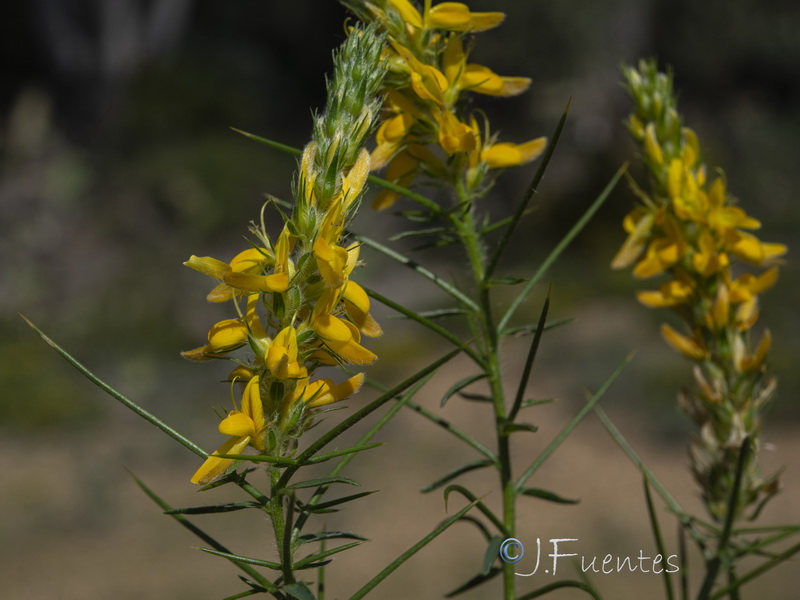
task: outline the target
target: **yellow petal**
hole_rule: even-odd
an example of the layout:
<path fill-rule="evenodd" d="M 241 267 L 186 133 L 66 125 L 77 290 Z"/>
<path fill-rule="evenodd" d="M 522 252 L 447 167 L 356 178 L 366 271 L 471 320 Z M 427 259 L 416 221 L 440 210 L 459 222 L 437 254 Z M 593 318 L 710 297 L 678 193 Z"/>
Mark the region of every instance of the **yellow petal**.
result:
<path fill-rule="evenodd" d="M 431 28 L 443 29 L 454 31 L 470 31 L 479 32 L 495 27 L 501 23 L 505 17 L 504 13 L 494 12 L 472 13 L 465 4 L 458 2 L 442 2 L 432 8 L 426 16 L 426 25 Z"/>
<path fill-rule="evenodd" d="M 219 454 L 241 454 L 249 443 L 249 438 L 232 438 L 219 447 L 203 464 L 195 473 L 191 479 L 192 484 L 205 485 L 213 481 L 224 474 L 234 463 L 234 459 L 224 459 L 217 456 Z"/>
<path fill-rule="evenodd" d="M 348 342 L 352 339 L 352 334 L 345 321 L 329 314 L 317 317 L 312 323 L 312 327 L 320 336 L 324 340 L 330 344 L 344 344 Z"/>
<path fill-rule="evenodd" d="M 229 415 L 219 423 L 218 429 L 221 434 L 243 437 L 247 437 L 253 435 L 254 431 L 254 425 L 252 419 L 243 413 L 238 411 L 232 411 Z"/>
<path fill-rule="evenodd" d="M 638 258 L 645 246 L 645 241 L 650 234 L 653 225 L 655 221 L 655 213 L 648 213 L 639 218 L 633 226 L 633 221 L 626 216 L 625 221 L 628 224 L 624 227 L 629 231 L 629 235 L 623 245 L 612 260 L 611 267 L 615 269 L 625 268 L 631 264 Z M 627 228 L 632 226 L 632 230 Z"/>
<path fill-rule="evenodd" d="M 211 257 L 199 257 L 192 255 L 189 260 L 183 264 L 197 271 L 219 280 L 221 280 L 225 273 L 229 272 L 231 268 L 229 265 Z"/>
<path fill-rule="evenodd" d="M 230 267 L 233 271 L 250 273 L 257 272 L 265 265 L 270 265 L 274 264 L 274 258 L 270 255 L 266 248 L 250 248 L 237 254 L 231 262 Z"/>
<path fill-rule="evenodd" d="M 217 323 L 209 330 L 208 337 L 208 351 L 213 352 L 219 352 L 228 350 L 242 345 L 247 341 L 248 333 L 244 324 L 238 319 L 227 319 Z"/>
<path fill-rule="evenodd" d="M 476 64 L 467 64 L 460 80 L 459 87 L 473 92 L 491 96 L 506 97 L 517 95 L 528 89 L 531 83 L 531 79 L 524 77 L 504 77 L 497 74 L 487 67 Z"/>
<path fill-rule="evenodd" d="M 667 324 L 663 324 L 661 328 L 662 335 L 669 345 L 686 356 L 695 360 L 704 360 L 708 353 L 694 340 L 679 333 Z"/>
<path fill-rule="evenodd" d="M 321 406 L 342 400 L 358 392 L 362 385 L 364 380 L 364 374 L 360 373 L 337 385 L 333 384 L 331 380 L 324 380 L 325 384 L 320 393 L 312 397 L 307 401 L 307 405 L 312 408 Z"/>
<path fill-rule="evenodd" d="M 405 23 L 415 28 L 422 28 L 422 17 L 419 12 L 409 0 L 389 0 L 389 2 L 397 11 Z"/>

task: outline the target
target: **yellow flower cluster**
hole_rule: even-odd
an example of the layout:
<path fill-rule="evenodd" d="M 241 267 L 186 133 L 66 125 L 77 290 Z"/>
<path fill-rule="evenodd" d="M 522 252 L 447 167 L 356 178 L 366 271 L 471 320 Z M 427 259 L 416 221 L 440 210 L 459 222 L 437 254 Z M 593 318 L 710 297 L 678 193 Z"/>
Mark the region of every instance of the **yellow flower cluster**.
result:
<path fill-rule="evenodd" d="M 348 397 L 360 389 L 364 376 L 360 373 L 338 384 L 327 378 L 313 378 L 318 365 L 365 365 L 373 362 L 377 356 L 361 344 L 361 336 L 380 336 L 381 328 L 370 314 L 370 302 L 365 290 L 350 278 L 359 258 L 359 245 L 344 242 L 344 229 L 359 204 L 369 171 L 370 156 L 363 146 L 372 129 L 379 108 L 374 99 L 383 74 L 381 66 L 382 39 L 374 37 L 372 30 L 356 31 L 336 57 L 336 71 L 329 92 L 328 110 L 315 123 L 314 138 L 303 151 L 296 183 L 295 209 L 273 242 L 263 224 L 251 227 L 253 246 L 237 254 L 228 264 L 214 258 L 193 256 L 184 264 L 219 281 L 206 298 L 212 302 L 233 302 L 238 316 L 217 322 L 208 332 L 208 344 L 182 353 L 188 359 L 201 361 L 224 357 L 238 364 L 229 375 L 229 381 L 245 383 L 240 407 L 235 407 L 219 424 L 220 433 L 232 436 L 197 471 L 191 481 L 203 485 L 224 474 L 235 462 L 217 455 L 242 453 L 247 446 L 272 456 L 285 456 L 293 450 L 296 438 L 308 427 L 316 409 Z M 231 354 L 244 347 L 248 352 Z"/>
<path fill-rule="evenodd" d="M 642 144 L 644 157 L 655 182 L 652 196 L 640 191 L 641 204 L 626 216 L 623 225 L 629 236 L 611 263 L 614 268 L 625 268 L 635 263 L 633 274 L 639 278 L 648 278 L 667 273 L 670 279 L 655 290 L 637 292 L 638 300 L 649 307 L 671 307 L 677 309 L 690 326 L 692 333 L 685 337 L 666 324 L 663 329 L 666 340 L 679 351 L 697 361 L 708 357 L 715 338 L 732 328 L 736 367 L 741 370 L 760 367 L 769 345 L 768 332 L 753 357 L 744 353 L 743 333 L 751 328 L 758 316 L 757 296 L 774 285 L 778 276 L 777 259 L 787 251 L 783 244 L 765 243 L 747 231 L 759 228 L 761 224 L 739 207 L 727 193 L 723 174 L 709 181 L 705 166 L 701 162 L 698 138 L 691 129 L 679 126 L 679 119 L 673 109 L 672 114 L 665 110 L 660 123 L 655 120 L 643 121 L 641 115 L 632 115 L 628 123 L 632 134 Z M 735 259 L 756 266 L 769 268 L 758 276 L 747 272 L 734 277 L 732 267 Z M 642 78 L 633 70 L 632 93 L 644 93 Z"/>
<path fill-rule="evenodd" d="M 629 131 L 641 145 L 641 155 L 650 175 L 651 187 L 648 191 L 632 186 L 642 203 L 624 218 L 624 227 L 629 236 L 611 263 L 614 268 L 633 266 L 633 275 L 643 279 L 665 274 L 669 278 L 656 289 L 637 292 L 639 301 L 649 307 L 670 307 L 686 325 L 684 334 L 664 323 L 661 333 L 669 345 L 695 362 L 696 392 L 683 391 L 681 398 L 682 409 L 700 426 L 700 435 L 693 446 L 693 466 L 712 516 L 720 517 L 726 508 L 740 446 L 747 437 L 757 447 L 760 424 L 759 412 L 772 395 L 774 380 L 764 386 L 761 382 L 772 337 L 766 330 L 757 346 L 750 341 L 750 331 L 758 317 L 758 296 L 777 282 L 779 258 L 788 250 L 781 244 L 763 242 L 750 232 L 760 227 L 760 222 L 747 214 L 727 193 L 724 174 L 711 179 L 700 159 L 701 151 L 696 133 L 683 126 L 677 107 L 671 76 L 658 72 L 654 62 L 642 62 L 638 69 L 626 68 L 624 73 L 637 109 L 628 122 Z M 764 482 L 759 477 L 754 459 L 746 472 L 740 507 L 750 505 L 762 493 L 770 495 L 777 489 L 775 480 Z M 764 269 L 759 275 L 744 271 L 744 264 Z"/>
<path fill-rule="evenodd" d="M 377 146 L 372 154 L 372 169 L 376 170 L 388 165 L 385 178 L 406 188 L 422 172 L 457 185 L 465 185 L 469 191 L 479 190 L 486 179 L 487 171 L 520 165 L 536 159 L 545 148 L 546 139 L 542 137 L 520 144 L 498 142 L 485 123 L 482 132 L 475 116 L 462 114 L 463 99 L 468 92 L 494 96 L 514 96 L 526 90 L 531 82 L 529 78 L 500 76 L 487 67 L 467 62 L 468 52 L 464 43 L 467 35 L 497 27 L 506 15 L 498 12 L 471 12 L 465 3 L 443 2 L 433 6 L 426 0 L 422 13 L 408 0 L 387 0 L 374 2 L 343 0 L 361 19 L 379 22 L 388 35 L 386 50 L 389 69 L 386 86 L 383 121 L 377 133 Z M 384 190 L 375 198 L 374 207 L 380 209 L 389 208 L 400 197 L 396 191 Z M 454 181 L 463 176 L 464 181 Z"/>

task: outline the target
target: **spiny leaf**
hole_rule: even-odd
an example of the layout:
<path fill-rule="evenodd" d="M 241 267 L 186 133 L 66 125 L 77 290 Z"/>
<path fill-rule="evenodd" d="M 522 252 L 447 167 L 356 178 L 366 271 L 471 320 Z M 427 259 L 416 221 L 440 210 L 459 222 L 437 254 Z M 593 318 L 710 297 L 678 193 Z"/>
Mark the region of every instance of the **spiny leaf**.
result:
<path fill-rule="evenodd" d="M 536 330 L 533 337 L 526 359 L 515 398 L 510 412 L 507 419 L 509 422 L 513 422 L 520 409 L 531 371 L 544 329 L 549 308 L 550 300 L 550 289 L 548 293 L 542 308 Z"/>

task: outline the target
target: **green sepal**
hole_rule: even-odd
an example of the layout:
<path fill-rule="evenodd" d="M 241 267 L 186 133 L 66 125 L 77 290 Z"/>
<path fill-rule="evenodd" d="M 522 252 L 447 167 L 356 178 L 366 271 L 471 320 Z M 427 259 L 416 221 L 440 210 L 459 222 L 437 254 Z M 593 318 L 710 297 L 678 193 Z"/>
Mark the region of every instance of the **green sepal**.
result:
<path fill-rule="evenodd" d="M 461 466 L 448 473 L 430 484 L 421 489 L 421 493 L 427 493 L 436 489 L 465 473 L 490 466 L 495 465 L 494 461 L 484 459 L 471 462 Z"/>
<path fill-rule="evenodd" d="M 307 480 L 286 486 L 286 489 L 301 489 L 313 487 L 317 487 L 323 485 L 328 485 L 334 483 L 342 483 L 356 486 L 360 486 L 360 484 L 354 480 L 346 477 L 337 476 L 335 477 L 329 477 Z"/>
<path fill-rule="evenodd" d="M 462 379 L 449 388 L 440 401 L 440 407 L 444 407 L 449 398 L 471 384 L 487 377 L 486 373 L 479 373 L 481 374 L 472 375 Z"/>
<path fill-rule="evenodd" d="M 578 499 L 569 499 L 550 491 L 539 488 L 524 488 L 519 491 L 521 495 L 533 497 L 552 502 L 566 504 L 576 504 L 581 501 Z"/>

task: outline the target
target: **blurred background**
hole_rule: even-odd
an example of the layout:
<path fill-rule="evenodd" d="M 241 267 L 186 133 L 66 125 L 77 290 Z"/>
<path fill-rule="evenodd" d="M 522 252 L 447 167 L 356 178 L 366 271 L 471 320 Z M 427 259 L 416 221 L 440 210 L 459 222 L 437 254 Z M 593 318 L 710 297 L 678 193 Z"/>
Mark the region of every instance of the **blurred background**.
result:
<path fill-rule="evenodd" d="M 201 366 L 182 360 L 177 352 L 202 344 L 209 326 L 229 313 L 203 299 L 213 283 L 181 265 L 192 253 L 228 259 L 241 249 L 247 223 L 258 216 L 265 193 L 289 199 L 295 160 L 231 132 L 232 126 L 299 147 L 310 137 L 312 109 L 322 109 L 331 50 L 343 40 L 344 10 L 333 0 L 211 2 L 207 0 L 29 0 L 0 8 L 0 37 L 4 66 L 0 89 L 0 282 L 0 574 L 5 598 L 45 599 L 219 598 L 243 590 L 232 565 L 189 548 L 200 543 L 166 517 L 133 485 L 128 468 L 175 506 L 232 500 L 229 496 L 198 497 L 188 480 L 197 465 L 195 457 L 101 393 L 38 339 L 16 315 L 21 311 L 101 377 L 208 449 L 220 444 L 212 408 L 229 403 L 223 365 Z M 514 99 L 476 99 L 504 140 L 519 142 L 551 132 L 571 96 L 570 118 L 529 217 L 511 249 L 507 274 L 527 275 L 636 150 L 621 123 L 631 107 L 619 77 L 619 65 L 650 56 L 673 68 L 685 121 L 699 134 L 708 166 L 725 168 L 730 191 L 763 226 L 759 237 L 791 246 L 779 284 L 763 296 L 761 323 L 775 333 L 771 368 L 779 380 L 778 397 L 766 423 L 765 471 L 784 467 L 785 490 L 762 514 L 766 525 L 800 521 L 800 410 L 798 249 L 800 169 L 800 7 L 793 0 L 732 0 L 474 1 L 470 8 L 507 12 L 503 27 L 480 35 L 473 59 L 503 74 L 533 77 L 532 90 Z M 676 388 L 690 379 L 689 365 L 662 343 L 657 326 L 670 315 L 638 306 L 630 272 L 612 272 L 607 266 L 624 238 L 620 222 L 635 200 L 624 182 L 550 273 L 554 318 L 575 317 L 573 323 L 545 335 L 531 386 L 532 396 L 560 399 L 531 416 L 542 429 L 514 447 L 520 468 L 537 454 L 632 349 L 638 356 L 603 402 L 610 415 L 685 506 L 701 512 L 684 450 L 691 429 L 675 408 Z M 445 516 L 440 496 L 416 491 L 463 461 L 466 453 L 416 414 L 402 414 L 378 437 L 388 444 L 353 463 L 351 475 L 378 493 L 327 525 L 350 528 L 376 540 L 338 558 L 330 572 L 331 597 L 344 598 Z M 583 501 L 576 507 L 555 507 L 532 499 L 519 516 L 521 539 L 579 537 L 583 555 L 633 555 L 652 551 L 639 476 L 594 418 L 590 416 L 534 480 L 534 484 Z M 485 546 L 474 530 L 456 527 L 378 588 L 375 598 L 438 598 L 479 570 Z M 398 381 L 426 362 L 419 347 L 440 353 L 439 340 L 378 310 L 386 335 L 371 346 L 381 358 L 370 374 L 387 383 Z M 366 251 L 359 280 L 392 298 L 426 309 L 447 305 L 434 289 Z M 240 514 L 200 521 L 242 554 L 265 556 L 272 552 L 263 518 Z M 607 599 L 661 592 L 661 581 L 638 575 L 608 575 L 595 581 Z M 521 196 L 533 169 L 507 171 L 485 203 L 493 214 L 503 214 Z M 752 597 L 795 599 L 795 568 L 788 563 L 750 586 Z M 474 403 L 450 401 L 443 415 L 489 440 L 488 417 Z M 363 210 L 353 227 L 380 239 L 406 226 L 398 217 Z M 457 280 L 466 264 L 456 252 L 442 250 L 416 254 L 414 258 Z M 431 407 L 470 365 L 457 362 L 419 400 Z M 506 366 L 512 382 L 525 353 L 525 340 L 509 342 Z M 535 319 L 545 293 L 543 285 L 520 316 Z M 470 484 L 489 493 L 495 482 L 476 476 Z M 468 597 L 493 599 L 491 584 Z M 531 589 L 548 581 L 531 577 L 520 589 Z"/>

